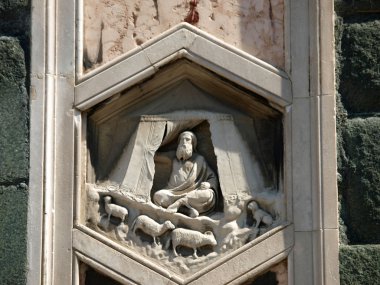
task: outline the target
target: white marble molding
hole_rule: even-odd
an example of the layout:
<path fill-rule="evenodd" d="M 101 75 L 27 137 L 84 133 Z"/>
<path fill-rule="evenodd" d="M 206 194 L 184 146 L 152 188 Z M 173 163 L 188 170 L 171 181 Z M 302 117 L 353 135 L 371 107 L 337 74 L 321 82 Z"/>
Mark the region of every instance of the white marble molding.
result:
<path fill-rule="evenodd" d="M 85 74 L 81 67 L 83 59 L 79 47 L 83 46 L 83 1 L 32 0 L 32 42 L 30 104 L 31 115 L 30 168 L 30 184 L 28 222 L 28 269 L 27 284 L 40 285 L 80 284 L 79 262 L 84 263 L 123 284 L 242 284 L 286 259 L 288 284 L 301 285 L 307 284 L 322 285 L 339 284 L 337 196 L 334 67 L 333 3 L 329 0 L 284 0 L 284 30 L 285 72 L 186 23 L 175 26 L 131 51 Z M 283 177 L 281 184 L 286 199 L 286 223 L 274 228 L 195 273 L 184 276 L 166 269 L 84 225 L 83 218 L 86 214 L 83 203 L 87 181 L 93 178 L 88 161 L 88 115 L 100 106 L 110 106 L 99 111 L 99 120 L 118 112 L 124 107 L 150 100 L 152 94 L 163 94 L 178 82 L 191 80 L 195 87 L 206 90 L 222 103 L 268 119 L 276 112 L 281 114 L 283 130 Z"/>

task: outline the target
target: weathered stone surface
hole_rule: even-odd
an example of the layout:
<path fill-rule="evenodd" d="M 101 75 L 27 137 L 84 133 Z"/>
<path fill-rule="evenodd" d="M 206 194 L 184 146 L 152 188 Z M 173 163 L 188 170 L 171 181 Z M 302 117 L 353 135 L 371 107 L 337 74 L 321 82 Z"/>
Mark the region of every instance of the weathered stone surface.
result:
<path fill-rule="evenodd" d="M 27 224 L 27 186 L 24 182 L 28 180 L 28 155 L 29 151 L 28 140 L 28 99 L 25 87 L 25 66 L 24 51 L 20 48 L 19 40 L 27 53 L 29 49 L 29 26 L 30 13 L 28 0 L 0 0 L 0 111 L 0 218 L 0 284 L 8 285 L 19 284 L 26 284 Z M 2 37 L 3 35 L 11 36 L 18 38 Z"/>
<path fill-rule="evenodd" d="M 380 1 L 368 0 L 335 0 L 334 3 L 334 8 L 336 12 L 340 15 L 347 15 L 360 12 L 362 13 L 365 12 L 374 12 L 379 11 L 380 5 Z"/>
<path fill-rule="evenodd" d="M 340 246 L 340 285 L 369 285 L 378 284 L 380 277 L 380 272 L 379 268 L 380 262 L 380 245 L 357 245 L 353 246 Z"/>
<path fill-rule="evenodd" d="M 26 54 L 29 54 L 30 46 L 29 37 L 30 39 L 30 10 L 29 5 L 24 5 L 16 6 L 17 1 L 9 1 L 10 5 L 14 8 L 10 9 L 2 10 L 0 5 L 0 36 L 4 36 L 15 37 L 18 39 Z M 26 56 L 27 65 L 29 61 L 29 56 Z M 25 1 L 26 3 L 29 1 Z"/>
<path fill-rule="evenodd" d="M 342 96 L 342 100 L 348 112 L 357 113 L 380 112 L 380 44 L 380 20 L 379 16 L 367 16 L 359 18 L 355 17 L 347 19 L 345 21 L 342 39 L 342 69 L 340 89 Z"/>
<path fill-rule="evenodd" d="M 26 181 L 28 178 L 28 158 L 29 154 L 28 135 L 28 98 L 25 86 L 25 72 L 24 53 L 16 39 L 5 37 L 0 37 L 0 129 L 2 130 L 0 133 L 0 183 L 14 184 L 15 181 Z"/>
<path fill-rule="evenodd" d="M 284 68 L 284 0 L 271 0 L 267 1 L 261 0 L 189 1 L 167 0 L 135 0 L 131 1 L 115 0 L 97 0 L 95 1 L 85 1 L 84 16 L 84 62 L 86 67 L 91 68 L 100 64 L 105 63 L 155 37 L 172 27 L 182 22 L 188 22 L 224 41 L 280 68 Z"/>
<path fill-rule="evenodd" d="M 1 200 L 0 215 L 0 284 L 6 285 L 21 284 L 26 284 L 26 260 L 27 228 L 27 186 L 23 183 L 17 186 L 7 186 L 9 187 L 0 186 L 0 200 Z"/>
<path fill-rule="evenodd" d="M 380 142 L 380 118 L 373 117 L 365 119 L 360 118 L 348 120 L 346 126 L 344 133 L 344 145 L 346 157 L 346 162 L 342 185 L 345 214 L 345 222 L 348 228 L 348 237 L 351 243 L 380 243 Z"/>
<path fill-rule="evenodd" d="M 0 70 L 0 77 L 1 83 L 5 83 L 9 82 L 18 85 L 20 85 L 24 83 L 26 73 L 24 63 L 24 54 L 23 50 L 19 46 L 18 40 L 10 37 L 0 37 L 0 52 L 1 50 L 0 57 L 1 61 Z"/>
<path fill-rule="evenodd" d="M 27 0 L 0 0 L 0 13 L 10 11 L 14 9 L 22 8 L 28 6 L 29 1 Z"/>
<path fill-rule="evenodd" d="M 344 189 L 342 185 L 342 179 L 343 169 L 345 158 L 343 143 L 343 133 L 347 119 L 347 112 L 342 103 L 341 96 L 338 91 L 339 90 L 341 70 L 341 41 L 343 30 L 343 18 L 339 17 L 335 17 L 335 41 L 336 61 L 335 65 L 336 79 L 336 126 L 337 152 L 337 167 L 338 173 L 337 177 L 339 196 L 339 239 L 341 244 L 347 244 L 348 242 L 346 234 L 347 229 L 344 223 L 343 217 L 345 216 L 344 208 L 344 202 L 341 193 Z"/>

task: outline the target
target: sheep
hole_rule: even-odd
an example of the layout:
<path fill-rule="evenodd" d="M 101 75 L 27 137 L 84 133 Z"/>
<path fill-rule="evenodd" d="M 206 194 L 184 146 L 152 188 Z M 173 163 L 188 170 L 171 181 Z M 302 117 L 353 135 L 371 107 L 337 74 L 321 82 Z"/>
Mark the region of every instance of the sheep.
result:
<path fill-rule="evenodd" d="M 248 203 L 247 207 L 252 213 L 254 219 L 256 223 L 255 225 L 255 229 L 257 229 L 261 223 L 266 224 L 264 225 L 268 226 L 272 225 L 273 221 L 273 219 L 271 215 L 263 210 L 259 208 L 259 207 L 257 203 L 258 202 L 252 201 Z"/>
<path fill-rule="evenodd" d="M 192 230 L 181 228 L 174 229 L 171 234 L 171 237 L 174 255 L 178 256 L 176 249 L 179 245 L 191 248 L 193 249 L 193 257 L 197 259 L 197 248 L 208 245 L 215 246 L 218 244 L 212 232 L 211 231 L 207 231 L 203 234 L 200 232 Z"/>
<path fill-rule="evenodd" d="M 128 210 L 124 207 L 115 204 L 111 204 L 111 200 L 112 200 L 111 196 L 105 196 L 104 198 L 105 206 L 105 210 L 108 215 L 108 221 L 109 221 L 111 216 L 113 216 L 121 219 L 122 222 L 126 222 L 125 221 L 128 216 Z"/>
<path fill-rule="evenodd" d="M 168 220 L 161 224 L 158 223 L 149 217 L 145 215 L 139 215 L 134 221 L 132 226 L 132 230 L 135 235 L 137 233 L 135 232 L 139 229 L 145 233 L 151 236 L 152 236 L 155 245 L 157 245 L 156 238 L 156 237 L 160 236 L 166 232 L 166 231 L 175 229 L 175 226 Z"/>

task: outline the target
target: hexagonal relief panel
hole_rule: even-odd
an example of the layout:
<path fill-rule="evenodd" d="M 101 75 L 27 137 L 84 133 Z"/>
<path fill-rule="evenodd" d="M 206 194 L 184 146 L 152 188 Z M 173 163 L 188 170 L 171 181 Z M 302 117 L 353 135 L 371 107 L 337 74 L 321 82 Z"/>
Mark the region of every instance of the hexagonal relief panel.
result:
<path fill-rule="evenodd" d="M 291 245 L 291 230 L 286 225 L 286 209 L 283 182 L 283 129 L 281 108 L 272 106 L 264 99 L 193 63 L 183 59 L 170 64 L 145 81 L 134 87 L 123 91 L 100 103 L 82 114 L 83 127 L 86 131 L 86 158 L 82 160 L 81 167 L 86 170 L 82 189 L 79 194 L 79 227 L 83 233 L 74 233 L 74 248 L 97 260 L 123 275 L 128 275 L 120 264 L 132 258 L 134 264 L 140 264 L 179 283 L 187 283 L 210 271 L 226 265 L 228 260 L 251 259 L 242 270 L 247 271 L 279 254 L 283 254 Z M 114 252 L 120 252 L 126 256 L 116 262 L 120 255 Z M 256 257 L 252 259 L 252 253 L 256 253 Z"/>

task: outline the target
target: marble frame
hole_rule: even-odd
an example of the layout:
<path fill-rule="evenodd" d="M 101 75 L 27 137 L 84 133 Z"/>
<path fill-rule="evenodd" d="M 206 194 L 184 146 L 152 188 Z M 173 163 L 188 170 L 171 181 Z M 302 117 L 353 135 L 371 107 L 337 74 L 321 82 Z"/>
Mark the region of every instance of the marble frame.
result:
<path fill-rule="evenodd" d="M 132 51 L 121 58 L 83 76 L 76 63 L 80 60 L 77 50 L 76 38 L 80 38 L 81 8 L 81 1 L 70 0 L 65 2 L 54 0 L 38 1 L 32 0 L 32 46 L 31 69 L 31 138 L 30 187 L 28 221 L 28 284 L 76 284 L 77 260 L 87 260 L 86 254 L 73 252 L 73 246 L 77 249 L 86 230 L 81 228 L 75 219 L 77 210 L 75 192 L 82 183 L 82 168 L 78 166 L 83 154 L 84 132 L 80 113 L 118 92 L 154 74 L 157 69 L 174 59 L 185 58 L 206 68 L 258 94 L 283 109 L 285 136 L 285 185 L 288 203 L 288 219 L 291 223 L 285 230 L 291 232 L 289 246 L 282 249 L 275 255 L 288 260 L 289 284 L 339 284 L 338 263 L 338 244 L 335 109 L 334 68 L 333 2 L 326 0 L 312 0 L 304 1 L 286 0 L 285 5 L 285 71 L 281 71 L 186 24 L 182 24 L 146 43 L 141 50 Z M 266 269 L 280 260 L 276 260 L 258 268 L 253 264 L 238 276 L 231 276 L 228 282 L 244 281 L 244 276 Z M 132 71 L 127 68 L 132 62 L 139 63 L 146 63 Z M 103 269 L 105 274 L 112 275 L 113 270 Z M 192 280 L 171 280 L 178 284 Z M 217 51 L 211 53 L 207 50 L 211 46 Z M 106 85 L 103 80 L 114 80 Z M 221 61 L 226 55 L 230 60 Z M 166 53 L 162 53 L 162 43 Z M 89 237 L 96 234 L 88 232 Z M 122 76 L 117 70 L 123 70 Z"/>

